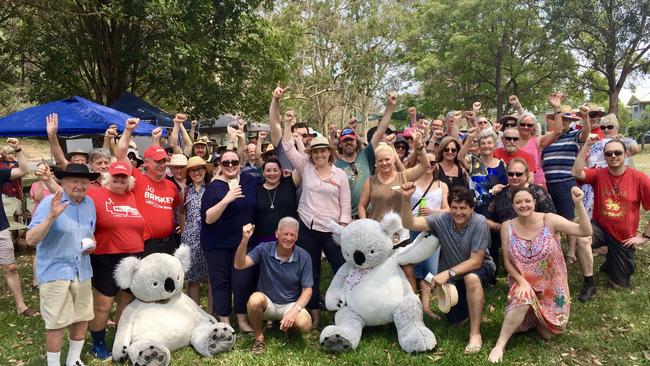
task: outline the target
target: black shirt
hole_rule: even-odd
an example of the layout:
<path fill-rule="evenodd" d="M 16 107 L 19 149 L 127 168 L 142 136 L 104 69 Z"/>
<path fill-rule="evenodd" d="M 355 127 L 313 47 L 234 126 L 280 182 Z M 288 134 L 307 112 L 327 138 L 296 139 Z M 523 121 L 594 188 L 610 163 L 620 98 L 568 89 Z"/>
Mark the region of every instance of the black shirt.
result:
<path fill-rule="evenodd" d="M 9 228 L 9 223 L 7 217 L 5 213 L 4 207 L 2 202 L 0 202 L 0 231 L 4 230 Z M 11 173 L 11 169 L 0 169 L 0 187 L 2 187 L 5 183 L 10 181 Z"/>
<path fill-rule="evenodd" d="M 286 216 L 290 216 L 298 219 L 297 209 L 298 205 L 298 199 L 296 193 L 296 187 L 293 181 L 292 177 L 283 177 L 277 187 L 269 191 L 261 184 L 257 190 L 257 197 L 255 215 L 255 237 L 266 237 L 274 235 L 279 221 Z"/>

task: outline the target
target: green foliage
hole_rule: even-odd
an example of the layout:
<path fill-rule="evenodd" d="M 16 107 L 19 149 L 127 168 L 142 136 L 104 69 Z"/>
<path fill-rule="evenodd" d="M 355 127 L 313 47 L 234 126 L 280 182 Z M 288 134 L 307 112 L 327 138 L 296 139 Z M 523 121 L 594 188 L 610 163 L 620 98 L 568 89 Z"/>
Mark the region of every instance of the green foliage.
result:
<path fill-rule="evenodd" d="M 567 34 L 567 44 L 578 56 L 580 72 L 575 74 L 576 80 L 589 88 L 595 93 L 607 93 L 609 112 L 618 113 L 618 95 L 629 76 L 635 73 L 647 74 L 650 61 L 648 52 L 650 48 L 650 3 L 646 0 L 613 0 L 609 1 L 591 0 L 545 0 L 546 6 L 552 20 L 552 32 Z"/>
<path fill-rule="evenodd" d="M 507 100 L 509 95 L 516 94 L 525 107 L 535 110 L 545 105 L 545 96 L 552 90 L 569 89 L 568 77 L 574 69 L 574 63 L 569 51 L 560 46 L 562 40 L 547 32 L 547 20 L 543 17 L 544 13 L 532 5 L 516 0 L 483 0 L 447 1 L 429 0 L 420 4 L 417 10 L 415 20 L 407 23 L 404 39 L 409 51 L 405 55 L 405 59 L 415 67 L 415 76 L 423 82 L 422 109 L 429 114 L 454 109 L 467 109 L 476 101 L 481 101 L 486 109 L 495 109 L 497 116 L 507 112 Z"/>
<path fill-rule="evenodd" d="M 266 101 L 268 84 L 286 76 L 285 65 L 292 52 L 292 42 L 285 34 L 269 27 L 268 23 L 258 16 L 263 1 L 213 1 L 207 0 L 157 1 L 44 0 L 20 5 L 15 20 L 18 26 L 16 48 L 25 59 L 26 74 L 31 83 L 30 95 L 39 101 L 47 101 L 68 95 L 77 94 L 108 104 L 127 89 L 171 111 L 185 110 L 198 116 L 213 115 L 226 111 L 240 111 L 260 118 L 264 109 L 260 100 L 263 90 Z"/>

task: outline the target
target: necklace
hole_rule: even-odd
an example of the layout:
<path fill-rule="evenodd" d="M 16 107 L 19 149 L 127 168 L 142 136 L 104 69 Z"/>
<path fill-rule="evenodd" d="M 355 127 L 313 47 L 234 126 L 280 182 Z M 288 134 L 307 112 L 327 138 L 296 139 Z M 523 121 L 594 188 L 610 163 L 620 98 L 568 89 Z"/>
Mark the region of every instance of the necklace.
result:
<path fill-rule="evenodd" d="M 620 175 L 615 177 L 619 178 L 617 179 L 613 179 L 614 175 L 612 175 L 608 170 L 608 175 L 610 182 L 611 183 L 613 187 L 613 191 L 616 196 L 619 196 L 620 193 L 619 186 L 627 169 Z"/>
<path fill-rule="evenodd" d="M 267 194 L 271 203 L 270 205 L 270 209 L 274 209 L 274 202 L 276 197 L 277 191 L 277 186 L 272 190 L 274 191 L 273 198 L 271 198 L 270 192 L 271 191 L 267 190 Z"/>

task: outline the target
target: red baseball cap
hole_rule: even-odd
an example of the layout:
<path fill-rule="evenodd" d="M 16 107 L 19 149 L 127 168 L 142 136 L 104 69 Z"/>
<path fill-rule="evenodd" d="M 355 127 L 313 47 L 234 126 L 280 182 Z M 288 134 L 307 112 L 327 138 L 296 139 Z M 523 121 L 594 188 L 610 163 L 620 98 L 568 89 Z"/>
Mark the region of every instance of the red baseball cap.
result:
<path fill-rule="evenodd" d="M 133 175 L 132 174 L 132 170 L 131 165 L 127 163 L 122 161 L 112 163 L 109 167 L 109 171 L 108 169 L 110 175 L 117 175 L 121 174 L 129 176 Z"/>
<path fill-rule="evenodd" d="M 350 128 L 345 128 L 347 129 L 343 129 L 340 134 L 340 141 L 342 141 L 348 139 L 355 139 L 356 141 L 357 136 L 354 130 Z"/>
<path fill-rule="evenodd" d="M 167 154 L 166 150 L 159 146 L 150 146 L 150 147 L 146 149 L 144 153 L 144 157 L 145 159 L 149 158 L 156 161 L 162 160 L 167 158 Z"/>

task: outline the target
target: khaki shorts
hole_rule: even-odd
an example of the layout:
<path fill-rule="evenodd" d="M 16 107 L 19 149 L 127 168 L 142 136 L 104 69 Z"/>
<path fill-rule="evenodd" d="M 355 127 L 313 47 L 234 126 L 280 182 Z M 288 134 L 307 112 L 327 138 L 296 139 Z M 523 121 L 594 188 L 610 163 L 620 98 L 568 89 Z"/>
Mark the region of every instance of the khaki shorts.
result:
<path fill-rule="evenodd" d="M 46 329 L 61 329 L 78 322 L 93 320 L 94 316 L 93 302 L 91 280 L 89 279 L 82 282 L 65 280 L 50 281 L 39 285 L 40 301 L 40 310 L 42 319 L 44 320 Z"/>
<path fill-rule="evenodd" d="M 279 305 L 273 303 L 269 297 L 265 295 L 267 302 L 267 306 L 263 314 L 263 319 L 266 320 L 278 321 L 282 319 L 286 313 L 287 313 L 295 306 L 295 302 Z M 311 317 L 308 311 L 304 308 L 300 310 L 304 315 L 308 316 L 311 323 Z"/>
<path fill-rule="evenodd" d="M 4 230 L 0 231 L 0 265 L 9 265 L 15 263 L 14 248 L 13 242 L 8 228 Z"/>

